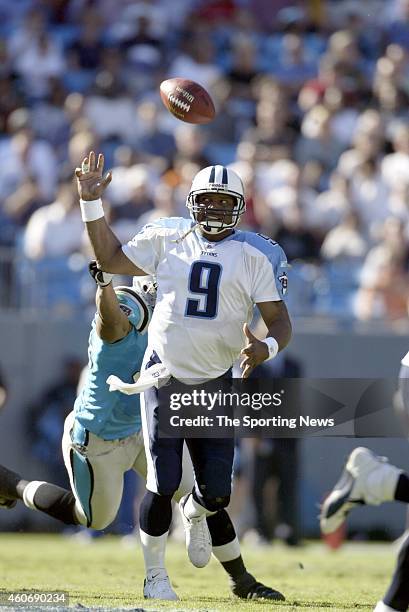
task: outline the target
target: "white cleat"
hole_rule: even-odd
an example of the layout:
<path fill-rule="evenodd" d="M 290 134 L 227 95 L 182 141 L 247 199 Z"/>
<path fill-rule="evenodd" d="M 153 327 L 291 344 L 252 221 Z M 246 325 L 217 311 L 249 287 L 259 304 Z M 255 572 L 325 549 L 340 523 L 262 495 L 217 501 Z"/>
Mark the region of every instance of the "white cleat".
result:
<path fill-rule="evenodd" d="M 378 456 L 368 449 L 363 447 L 358 447 L 352 451 L 347 460 L 342 475 L 321 507 L 320 520 L 320 526 L 322 534 L 329 534 L 335 531 L 345 520 L 349 512 L 356 506 L 365 504 L 376 505 L 393 499 L 393 495 L 401 470 L 388 463 L 386 458 Z"/>
<path fill-rule="evenodd" d="M 164 600 L 177 601 L 180 599 L 171 586 L 169 578 L 165 570 L 157 570 L 152 572 L 145 578 L 144 583 L 143 594 L 145 599 L 153 599 Z"/>
<path fill-rule="evenodd" d="M 379 601 L 376 606 L 374 610 L 374 612 L 397 612 L 396 610 L 386 605 L 383 601 Z"/>
<path fill-rule="evenodd" d="M 191 562 L 195 567 L 200 568 L 205 567 L 210 561 L 212 550 L 212 542 L 206 519 L 206 514 L 202 514 L 188 518 L 185 514 L 184 507 L 191 493 L 181 499 L 179 503 L 183 524 L 185 530 L 186 546 L 189 558 Z"/>

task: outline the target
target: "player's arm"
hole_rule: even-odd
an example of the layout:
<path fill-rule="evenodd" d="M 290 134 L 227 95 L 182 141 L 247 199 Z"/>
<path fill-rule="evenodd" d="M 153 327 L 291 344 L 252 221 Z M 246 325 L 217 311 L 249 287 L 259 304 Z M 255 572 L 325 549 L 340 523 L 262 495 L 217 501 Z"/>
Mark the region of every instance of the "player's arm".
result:
<path fill-rule="evenodd" d="M 112 275 L 104 272 L 98 268 L 96 261 L 90 263 L 89 270 L 97 285 L 96 300 L 97 312 L 96 327 L 96 331 L 99 337 L 105 342 L 112 343 L 119 341 L 127 335 L 131 329 L 131 324 L 125 314 L 121 309 L 112 284 Z"/>
<path fill-rule="evenodd" d="M 86 224 L 86 228 L 98 265 L 102 270 L 112 273 L 130 275 L 145 275 L 146 273 L 135 265 L 122 251 L 122 245 L 110 228 L 105 219 L 100 199 L 106 188 L 112 180 L 112 173 L 108 172 L 103 176 L 104 158 L 102 154 L 98 154 L 98 160 L 96 161 L 95 154 L 92 150 L 87 157 L 83 160 L 81 168 L 75 170 L 78 190 L 81 200 L 81 208 L 83 219 Z"/>
<path fill-rule="evenodd" d="M 267 302 L 256 303 L 268 331 L 267 332 L 266 341 L 258 340 L 252 333 L 248 327 L 247 322 L 244 326 L 244 331 L 247 341 L 247 345 L 241 352 L 244 358 L 241 364 L 243 370 L 242 377 L 247 378 L 253 369 L 267 359 L 274 357 L 279 351 L 286 347 L 291 338 L 292 332 L 292 327 L 286 304 L 282 301 L 271 301 Z"/>
<path fill-rule="evenodd" d="M 276 339 L 278 346 L 278 351 L 280 351 L 288 345 L 292 335 L 292 325 L 286 305 L 284 301 L 273 301 L 269 302 L 258 303 L 257 306 L 268 330 L 267 336 Z M 265 345 L 265 341 L 261 343 Z"/>

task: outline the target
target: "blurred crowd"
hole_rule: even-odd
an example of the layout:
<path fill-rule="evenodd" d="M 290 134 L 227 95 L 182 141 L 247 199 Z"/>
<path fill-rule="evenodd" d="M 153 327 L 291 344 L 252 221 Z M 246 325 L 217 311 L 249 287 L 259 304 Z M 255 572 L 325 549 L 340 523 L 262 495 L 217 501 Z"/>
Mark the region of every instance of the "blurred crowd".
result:
<path fill-rule="evenodd" d="M 291 262 L 289 304 L 293 316 L 325 315 L 350 319 L 400 321 L 408 317 L 409 290 L 409 0 L 336 0 L 172 0 L 0 0 L 0 305 L 46 307 L 66 312 L 81 310 L 93 291 L 83 273 L 90 256 L 79 211 L 73 171 L 90 149 L 103 152 L 114 178 L 105 198 L 106 213 L 119 239 L 124 242 L 146 223 L 161 216 L 186 215 L 185 201 L 193 175 L 201 168 L 213 163 L 231 164 L 246 182 L 247 211 L 241 227 L 265 233 L 280 242 Z M 204 128 L 176 121 L 159 100 L 159 82 L 173 76 L 195 79 L 210 91 L 217 109 L 217 118 Z"/>

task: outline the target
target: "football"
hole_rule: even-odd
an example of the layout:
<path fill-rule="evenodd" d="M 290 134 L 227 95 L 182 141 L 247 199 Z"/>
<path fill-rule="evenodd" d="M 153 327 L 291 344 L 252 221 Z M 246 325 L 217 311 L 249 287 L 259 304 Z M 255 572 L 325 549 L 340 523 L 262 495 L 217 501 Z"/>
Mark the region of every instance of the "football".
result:
<path fill-rule="evenodd" d="M 163 102 L 167 109 L 177 118 L 185 122 L 195 124 L 206 124 L 213 120 L 215 116 L 215 108 L 212 99 L 206 90 L 199 84 L 193 81 L 181 78 L 172 78 L 162 82 L 160 86 L 160 94 Z"/>

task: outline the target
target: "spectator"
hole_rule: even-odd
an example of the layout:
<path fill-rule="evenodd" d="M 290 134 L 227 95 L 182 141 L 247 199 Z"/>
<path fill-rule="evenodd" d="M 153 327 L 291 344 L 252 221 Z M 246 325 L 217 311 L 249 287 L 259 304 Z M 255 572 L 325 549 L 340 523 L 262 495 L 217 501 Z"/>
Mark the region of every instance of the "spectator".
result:
<path fill-rule="evenodd" d="M 120 69 L 121 64 L 118 52 L 111 49 L 104 52 L 109 68 L 98 73 L 95 83 L 95 89 L 92 95 L 87 98 L 84 109 L 85 116 L 96 133 L 101 139 L 107 139 L 112 137 L 121 138 L 127 140 L 132 133 L 135 123 L 135 107 L 134 103 L 127 93 L 123 75 Z M 114 66 L 118 64 L 118 71 Z"/>
<path fill-rule="evenodd" d="M 365 255 L 367 251 L 368 245 L 362 236 L 360 229 L 360 221 L 358 215 L 354 212 L 350 211 L 345 216 L 341 223 L 328 232 L 321 247 L 321 255 L 325 260 L 332 261 L 336 260 L 341 261 L 346 261 L 350 260 L 354 261 L 362 259 Z"/>
<path fill-rule="evenodd" d="M 34 179 L 38 187 L 43 202 L 49 202 L 55 194 L 56 182 L 56 175 L 55 168 L 57 164 L 55 156 L 50 144 L 43 140 L 37 139 L 30 125 L 30 116 L 27 109 L 19 109 L 10 115 L 8 122 L 9 129 L 12 133 L 0 142 L 0 193 L 3 198 L 10 196 L 21 184 L 29 179 Z M 23 123 L 14 127 L 13 122 L 18 113 Z"/>
<path fill-rule="evenodd" d="M 234 38 L 232 42 L 231 59 L 230 66 L 226 75 L 232 86 L 232 96 L 240 98 L 252 98 L 250 87 L 251 82 L 260 72 L 257 61 L 257 49 L 253 40 L 249 36 L 241 35 Z"/>
<path fill-rule="evenodd" d="M 350 182 L 350 191 L 351 201 L 355 210 L 361 219 L 363 234 L 370 239 L 375 233 L 377 229 L 385 220 L 389 213 L 387 204 L 388 192 L 388 188 L 379 170 L 376 160 L 370 158 L 356 168 Z"/>
<path fill-rule="evenodd" d="M 337 167 L 338 172 L 348 180 L 352 179 L 357 168 L 370 161 L 377 164 L 377 172 L 381 171 L 379 165 L 383 159 L 384 137 L 384 127 L 382 119 L 378 111 L 368 110 L 360 114 L 357 120 L 354 138 L 353 137 L 352 148 L 346 151 L 340 156 Z"/>
<path fill-rule="evenodd" d="M 215 50 L 210 38 L 208 36 L 192 37 L 187 46 L 186 52 L 177 56 L 171 65 L 168 72 L 169 79 L 175 75 L 200 82 L 206 89 L 210 89 L 213 85 L 221 76 L 221 72 L 214 62 L 214 58 Z"/>
<path fill-rule="evenodd" d="M 168 217 L 177 216 L 176 209 L 175 195 L 175 190 L 164 182 L 157 185 L 154 191 L 153 203 L 153 207 L 145 213 L 140 215 L 137 221 L 137 224 L 133 223 L 128 239 L 129 239 L 146 224 L 155 222 L 158 219 L 162 217 Z"/>
<path fill-rule="evenodd" d="M 317 105 L 310 110 L 305 116 L 301 126 L 302 136 L 298 141 L 295 147 L 294 154 L 296 161 L 301 165 L 305 164 L 308 160 L 313 159 L 321 163 L 325 172 L 329 173 L 336 167 L 339 157 L 342 151 L 342 145 L 336 139 L 331 131 L 331 118 L 327 109 L 321 105 Z"/>
<path fill-rule="evenodd" d="M 281 84 L 285 86 L 292 96 L 295 96 L 306 81 L 316 78 L 318 67 L 315 61 L 307 57 L 303 39 L 300 35 L 294 34 L 286 34 L 282 41 L 282 50 L 279 64 L 277 68 L 273 67 L 272 72 L 274 76 Z"/>
<path fill-rule="evenodd" d="M 398 7 L 398 18 L 391 23 L 386 32 L 390 42 L 401 45 L 407 49 L 409 49 L 409 0 L 399 0 Z"/>
<path fill-rule="evenodd" d="M 382 162 L 382 176 L 386 183 L 391 187 L 399 182 L 407 182 L 409 179 L 409 124 L 401 124 L 396 126 L 392 138 L 393 152 L 385 156 Z"/>
<path fill-rule="evenodd" d="M 258 102 L 256 110 L 256 123 L 255 127 L 250 128 L 243 134 L 243 140 L 253 143 L 256 147 L 255 160 L 261 162 L 273 162 L 284 158 L 291 159 L 293 147 L 297 137 L 296 132 L 290 122 L 290 117 L 287 100 L 282 94 L 277 101 L 268 100 L 263 98 Z"/>
<path fill-rule="evenodd" d="M 63 256 L 80 250 L 82 234 L 84 229 L 78 205 L 78 197 L 71 179 L 60 184 L 56 201 L 49 205 L 39 208 L 30 218 L 23 236 L 23 252 L 29 258 L 35 260 Z"/>
<path fill-rule="evenodd" d="M 308 212 L 308 225 L 312 228 L 320 231 L 324 236 L 332 229 L 339 225 L 343 220 L 351 209 L 349 188 L 348 181 L 341 175 L 335 171 L 331 175 L 329 181 L 329 188 L 317 196 L 313 205 Z"/>
<path fill-rule="evenodd" d="M 69 46 L 68 51 L 70 62 L 74 64 L 83 70 L 92 71 L 96 71 L 100 66 L 102 62 L 102 54 L 104 45 L 101 20 L 96 10 L 88 9 L 83 15 L 78 38 Z"/>
<path fill-rule="evenodd" d="M 315 235 L 304 225 L 302 208 L 298 205 L 295 205 L 286 211 L 282 218 L 282 220 L 276 231 L 271 233 L 274 238 L 285 251 L 289 260 L 294 261 L 304 260 L 305 261 L 318 260 L 320 254 L 319 250 L 320 244 Z"/>
<path fill-rule="evenodd" d="M 56 79 L 51 79 L 49 83 L 50 88 L 48 95 L 39 103 L 34 108 L 31 117 L 31 124 L 34 132 L 39 139 L 46 141 L 51 144 L 60 161 L 65 160 L 66 152 L 66 143 L 68 139 L 70 131 L 70 124 L 65 110 L 66 92 L 60 80 Z"/>
<path fill-rule="evenodd" d="M 409 160 L 409 105 L 408 0 L 395 0 L 386 12 L 380 0 L 334 2 L 324 0 L 307 11 L 288 0 L 278 0 L 267 10 L 259 0 L 248 3 L 177 0 L 172 4 L 162 0 L 108 0 L 43 3 L 28 0 L 12 3 L 0 0 L 0 19 L 3 24 L 0 57 L 0 245 L 19 245 L 21 229 L 28 225 L 25 237 L 38 267 L 47 265 L 47 253 L 55 250 L 42 235 L 36 246 L 34 236 L 51 228 L 60 211 L 62 220 L 69 214 L 56 196 L 56 166 L 67 177 L 91 148 L 102 151 L 116 178 L 108 194 L 115 226 L 122 236 L 145 220 L 167 213 L 186 215 L 185 199 L 193 173 L 208 164 L 233 164 L 247 183 L 247 211 L 242 225 L 278 237 L 296 260 L 313 259 L 315 274 L 326 274 L 329 260 L 361 260 L 385 238 L 379 234 L 390 215 L 400 221 L 405 239 L 409 234 L 408 192 Z M 202 128 L 178 122 L 160 105 L 157 86 L 166 75 L 192 78 L 211 91 L 218 111 L 215 120 Z M 64 238 L 59 246 L 66 259 L 78 249 L 78 242 Z M 159 184 L 158 195 L 151 187 Z"/>
<path fill-rule="evenodd" d="M 409 279 L 401 258 L 388 245 L 379 245 L 369 252 L 362 271 L 361 283 L 356 301 L 355 312 L 357 318 L 365 321 L 373 319 L 391 321 L 407 319 L 408 314 L 408 300 L 409 296 L 408 283 Z"/>
<path fill-rule="evenodd" d="M 161 121 L 161 117 L 157 103 L 151 100 L 144 100 L 138 105 L 135 119 L 136 129 L 133 134 L 128 137 L 127 142 L 132 145 L 133 149 L 139 153 L 140 157 L 144 158 L 148 160 L 150 156 L 164 157 L 168 163 L 176 151 L 175 136 L 165 128 L 165 122 Z"/>
<path fill-rule="evenodd" d="M 50 79 L 59 77 L 63 74 L 65 63 L 62 55 L 57 45 L 56 46 L 44 31 L 32 43 L 32 44 L 25 49 L 23 53 L 19 54 L 15 62 L 15 69 L 17 73 L 22 78 L 24 90 L 29 97 L 41 99 L 48 95 L 50 88 Z"/>

